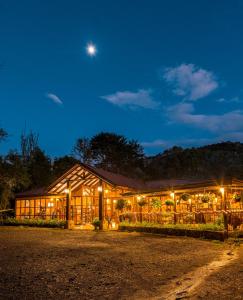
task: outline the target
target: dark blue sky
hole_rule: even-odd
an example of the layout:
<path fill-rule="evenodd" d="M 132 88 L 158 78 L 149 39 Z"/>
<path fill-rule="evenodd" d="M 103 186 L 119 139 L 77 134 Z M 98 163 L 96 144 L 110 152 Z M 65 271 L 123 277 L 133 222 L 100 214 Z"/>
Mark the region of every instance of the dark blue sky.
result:
<path fill-rule="evenodd" d="M 91 136 L 101 131 L 113 131 L 142 142 L 147 153 L 156 153 L 175 144 L 185 146 L 196 146 L 226 140 L 243 141 L 243 1 L 236 0 L 228 1 L 219 0 L 163 1 L 159 0 L 85 1 L 9 0 L 0 2 L 0 62 L 2 66 L 0 70 L 0 126 L 6 129 L 10 135 L 7 142 L 1 145 L 1 151 L 6 151 L 10 148 L 18 148 L 20 135 L 26 126 L 27 131 L 31 129 L 40 134 L 40 144 L 49 155 L 60 155 L 71 152 L 71 148 L 78 137 Z M 88 42 L 94 42 L 98 51 L 95 57 L 88 56 L 85 49 Z"/>

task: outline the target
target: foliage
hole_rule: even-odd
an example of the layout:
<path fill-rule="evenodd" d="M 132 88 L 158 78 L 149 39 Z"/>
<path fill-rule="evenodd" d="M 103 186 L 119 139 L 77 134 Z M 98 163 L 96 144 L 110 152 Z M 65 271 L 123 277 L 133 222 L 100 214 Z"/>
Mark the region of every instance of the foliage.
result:
<path fill-rule="evenodd" d="M 144 161 L 145 167 L 145 172 L 149 179 L 151 180 L 171 178 L 211 178 L 220 179 L 230 177 L 243 178 L 243 143 L 235 142 L 224 142 L 222 143 L 214 144 L 197 148 L 190 148 L 184 149 L 180 147 L 174 147 L 152 157 L 146 157 Z"/>
<path fill-rule="evenodd" d="M 136 203 L 141 207 L 142 207 L 146 205 L 147 203 L 147 201 L 143 198 L 141 199 Z"/>
<path fill-rule="evenodd" d="M 165 205 L 168 206 L 173 206 L 174 205 L 174 201 L 173 201 L 169 199 L 165 201 Z"/>
<path fill-rule="evenodd" d="M 116 209 L 121 211 L 121 210 L 125 208 L 127 204 L 127 201 L 124 199 L 118 199 L 115 206 Z"/>
<path fill-rule="evenodd" d="M 84 138 L 79 138 L 76 142 L 74 146 L 73 151 L 74 158 L 78 160 L 83 163 L 90 164 L 92 160 L 92 153 L 90 139 L 88 138 L 82 137 Z"/>
<path fill-rule="evenodd" d="M 4 140 L 8 137 L 8 133 L 2 128 L 0 128 L 0 142 Z"/>
<path fill-rule="evenodd" d="M 184 193 L 180 196 L 180 200 L 184 201 L 188 201 L 190 197 L 190 194 L 186 193 Z"/>
<path fill-rule="evenodd" d="M 94 229 L 98 229 L 100 227 L 101 223 L 102 222 L 98 219 L 100 218 L 94 218 L 92 222 L 92 225 L 96 228 Z"/>
<path fill-rule="evenodd" d="M 215 196 L 214 194 L 209 192 L 210 193 L 205 193 L 201 196 L 200 197 L 199 199 L 203 202 L 201 203 L 209 203 L 213 202 L 214 198 L 215 200 Z"/>
<path fill-rule="evenodd" d="M 113 172 L 125 175 L 132 177 L 136 176 L 141 175 L 142 170 L 143 166 L 143 159 L 144 155 L 142 147 L 134 140 L 127 140 L 124 136 L 112 133 L 102 132 L 92 137 L 90 142 L 92 154 L 92 158 L 95 165 L 100 168 Z"/>
<path fill-rule="evenodd" d="M 218 225 L 218 224 L 211 223 L 205 224 L 167 224 L 163 225 L 156 223 L 144 222 L 129 223 L 131 222 L 128 222 L 124 221 L 120 223 L 120 226 L 143 227 L 152 227 L 159 228 L 178 229 L 184 229 L 193 230 L 208 231 L 206 230 L 213 231 L 222 231 L 225 229 L 224 228 L 223 224 Z"/>
<path fill-rule="evenodd" d="M 232 197 L 235 202 L 239 202 L 243 200 L 242 199 L 241 194 L 236 192 L 237 193 L 234 193 Z"/>
<path fill-rule="evenodd" d="M 65 225 L 66 221 L 54 219 L 49 220 L 37 219 L 22 219 L 8 218 L 6 219 L 0 219 L 0 225 L 3 226 L 21 226 L 38 227 L 42 227 L 59 228 L 63 228 Z"/>
<path fill-rule="evenodd" d="M 52 170 L 52 175 L 54 180 L 61 176 L 67 171 L 71 168 L 77 163 L 78 163 L 78 160 L 70 156 L 65 155 L 65 156 L 57 158 L 54 159 Z"/>
<path fill-rule="evenodd" d="M 152 207 L 156 209 L 160 209 L 162 206 L 162 201 L 161 200 L 157 198 L 153 198 L 151 202 Z"/>

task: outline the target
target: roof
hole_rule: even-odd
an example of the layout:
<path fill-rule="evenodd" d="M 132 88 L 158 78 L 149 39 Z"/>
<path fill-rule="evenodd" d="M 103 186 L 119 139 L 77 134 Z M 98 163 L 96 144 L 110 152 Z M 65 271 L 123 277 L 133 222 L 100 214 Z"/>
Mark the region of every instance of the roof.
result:
<path fill-rule="evenodd" d="M 18 198 L 26 197 L 30 197 L 33 196 L 31 197 L 39 196 L 44 195 L 42 196 L 48 195 L 48 192 L 46 188 L 44 187 L 40 187 L 42 188 L 37 188 L 33 189 L 23 192 L 17 193 L 16 196 Z"/>

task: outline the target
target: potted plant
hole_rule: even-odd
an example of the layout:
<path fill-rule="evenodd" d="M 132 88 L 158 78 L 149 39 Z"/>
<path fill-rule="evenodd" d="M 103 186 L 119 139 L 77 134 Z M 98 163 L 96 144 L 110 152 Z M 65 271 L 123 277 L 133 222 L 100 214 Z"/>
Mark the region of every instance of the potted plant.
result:
<path fill-rule="evenodd" d="M 101 222 L 98 218 L 94 218 L 92 224 L 94 226 L 94 230 L 99 230 L 101 223 Z"/>
<path fill-rule="evenodd" d="M 122 215 L 122 211 L 127 205 L 127 201 L 124 199 L 118 199 L 116 203 L 116 204 L 115 208 L 120 211 L 119 219 L 121 223 L 124 219 L 124 216 Z"/>
<path fill-rule="evenodd" d="M 165 205 L 168 206 L 173 206 L 174 205 L 174 201 L 173 201 L 169 199 L 165 201 Z"/>
<path fill-rule="evenodd" d="M 188 201 L 190 197 L 190 194 L 186 193 L 184 193 L 180 196 L 180 200 L 184 201 Z"/>
<path fill-rule="evenodd" d="M 143 198 L 137 202 L 140 207 L 142 207 L 146 205 L 147 203 L 145 199 Z"/>
<path fill-rule="evenodd" d="M 155 209 L 160 209 L 162 207 L 162 203 L 160 199 L 156 198 L 153 198 L 151 202 L 151 206 Z"/>
<path fill-rule="evenodd" d="M 121 211 L 126 207 L 127 203 L 128 202 L 124 199 L 118 199 L 116 203 L 116 204 L 115 208 L 120 211 Z"/>
<path fill-rule="evenodd" d="M 210 193 L 206 193 L 202 195 L 200 199 L 203 204 L 204 208 L 208 208 L 209 204 L 209 203 L 213 203 L 213 201 L 215 197 L 215 195 L 209 192 Z"/>
<path fill-rule="evenodd" d="M 234 201 L 238 203 L 239 202 L 241 201 L 241 194 L 236 192 L 235 192 L 232 197 Z"/>
<path fill-rule="evenodd" d="M 136 203 L 139 205 L 140 209 L 140 221 L 142 222 L 143 217 L 142 216 L 142 211 L 143 205 L 144 207 L 147 203 L 145 199 L 143 198 L 141 199 Z"/>

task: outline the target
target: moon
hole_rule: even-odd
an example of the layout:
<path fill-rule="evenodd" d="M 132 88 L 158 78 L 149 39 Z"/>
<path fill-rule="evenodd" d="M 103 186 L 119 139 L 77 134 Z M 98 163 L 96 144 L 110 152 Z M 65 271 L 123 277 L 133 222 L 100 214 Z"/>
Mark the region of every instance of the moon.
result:
<path fill-rule="evenodd" d="M 95 56 L 97 52 L 96 46 L 92 43 L 88 43 L 90 44 L 87 44 L 86 49 L 87 54 L 92 57 L 93 56 Z"/>

